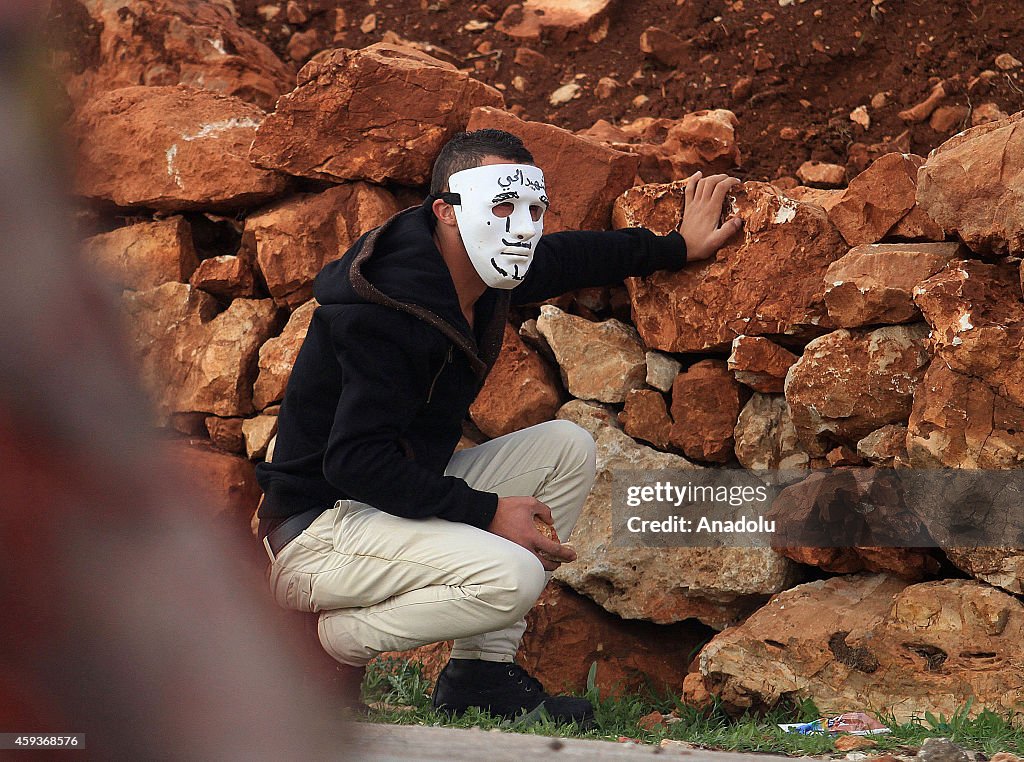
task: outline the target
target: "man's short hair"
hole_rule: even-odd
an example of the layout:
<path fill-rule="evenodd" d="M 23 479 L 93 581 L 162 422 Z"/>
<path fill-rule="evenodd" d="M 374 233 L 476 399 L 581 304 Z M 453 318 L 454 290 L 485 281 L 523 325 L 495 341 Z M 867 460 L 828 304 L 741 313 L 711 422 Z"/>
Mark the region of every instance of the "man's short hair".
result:
<path fill-rule="evenodd" d="M 445 190 L 450 176 L 457 172 L 479 166 L 486 156 L 497 156 L 512 163 L 534 164 L 534 158 L 519 137 L 505 131 L 494 129 L 482 129 L 471 132 L 460 132 L 453 136 L 444 146 L 434 163 L 430 189 L 432 195 L 441 193 Z"/>

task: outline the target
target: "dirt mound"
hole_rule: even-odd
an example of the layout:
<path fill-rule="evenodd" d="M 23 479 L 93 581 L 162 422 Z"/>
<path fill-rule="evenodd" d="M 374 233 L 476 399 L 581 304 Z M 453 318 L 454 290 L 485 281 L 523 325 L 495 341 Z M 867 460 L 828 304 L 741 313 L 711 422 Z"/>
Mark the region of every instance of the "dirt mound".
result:
<path fill-rule="evenodd" d="M 611 3 L 606 23 L 567 33 L 549 33 L 528 44 L 500 32 L 494 27 L 514 3 L 497 0 L 485 4 L 432 0 L 352 0 L 339 9 L 325 0 L 271 3 L 261 0 L 241 0 L 237 4 L 242 23 L 286 59 L 300 64 L 317 51 L 331 47 L 361 48 L 391 35 L 426 44 L 433 55 L 473 71 L 475 77 L 503 90 L 508 105 L 523 116 L 579 131 L 601 118 L 617 123 L 645 116 L 677 117 L 699 109 L 726 108 L 737 113 L 743 164 L 737 174 L 748 179 L 772 179 L 794 173 L 808 159 L 847 165 L 851 177 L 878 153 L 869 147 L 880 144 L 923 155 L 953 133 L 983 118 L 991 103 L 1007 114 L 1024 108 L 1024 68 L 1012 64 L 1022 56 L 1020 30 L 1024 28 L 1024 6 L 1016 0 L 966 0 L 935 3 L 888 0 L 622 0 Z M 941 109 L 917 122 L 902 120 L 900 113 L 924 101 L 941 81 L 945 94 L 932 103 Z M 571 82 L 580 86 L 577 96 L 560 106 L 550 105 L 552 92 Z M 647 35 L 648 54 L 641 49 L 641 37 L 651 26 L 660 29 Z M 850 118 L 862 106 L 861 124 Z"/>

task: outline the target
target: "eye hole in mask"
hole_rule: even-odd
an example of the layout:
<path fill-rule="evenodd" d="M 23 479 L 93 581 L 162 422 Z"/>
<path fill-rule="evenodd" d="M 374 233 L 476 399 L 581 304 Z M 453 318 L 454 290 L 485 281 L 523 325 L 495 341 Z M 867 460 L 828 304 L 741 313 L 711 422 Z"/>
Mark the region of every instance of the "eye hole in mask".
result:
<path fill-rule="evenodd" d="M 497 217 L 503 219 L 509 217 L 514 211 L 514 204 L 510 202 L 503 202 L 492 207 L 492 213 Z M 534 204 L 530 206 L 531 219 L 535 222 L 539 221 L 543 215 L 545 210 L 544 206 L 538 204 Z"/>

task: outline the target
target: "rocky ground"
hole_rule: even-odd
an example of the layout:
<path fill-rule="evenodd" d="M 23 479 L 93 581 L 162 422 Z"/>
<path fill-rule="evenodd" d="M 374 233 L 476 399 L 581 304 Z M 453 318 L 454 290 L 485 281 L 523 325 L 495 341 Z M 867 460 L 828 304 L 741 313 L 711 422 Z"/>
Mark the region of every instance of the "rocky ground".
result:
<path fill-rule="evenodd" d="M 912 526 L 948 547 L 948 518 L 899 497 L 879 469 L 1020 469 L 1024 464 L 1024 304 L 1020 258 L 1024 251 L 1023 11 L 1015 4 L 974 2 L 935 7 L 892 2 L 581 2 L 584 14 L 530 0 L 524 6 L 353 2 L 343 7 L 153 0 L 113 3 L 59 1 L 52 17 L 54 57 L 65 94 L 86 259 L 118 286 L 128 335 L 161 425 L 186 469 L 211 483 L 211 506 L 240 525 L 250 519 L 258 494 L 251 465 L 268 454 L 287 377 L 313 312 L 311 278 L 362 233 L 421 196 L 435 153 L 454 130 L 492 126 L 520 133 L 546 171 L 554 204 L 545 229 L 644 226 L 664 234 L 680 221 L 683 178 L 695 169 L 738 172 L 748 180 L 729 203 L 746 226 L 713 260 L 608 288 L 586 289 L 516 313 L 499 359 L 466 424 L 466 445 L 558 416 L 590 430 L 598 445 L 599 479 L 572 539 L 580 560 L 562 568 L 532 615 L 521 658 L 552 687 L 579 687 L 595 660 L 605 689 L 632 689 L 652 679 L 700 707 L 716 695 L 729 710 L 763 709 L 793 698 L 813 698 L 824 711 L 867 708 L 951 714 L 968 700 L 1004 713 L 1024 699 L 1024 557 L 1016 548 L 891 548 L 894 528 Z M 862 540 L 847 548 L 623 548 L 613 543 L 612 476 L 618 469 L 720 469 L 806 469 L 811 476 L 776 500 L 772 512 L 783 527 L 856 528 Z M 848 511 L 850 497 L 877 509 L 865 515 Z M 436 666 L 444 645 L 418 654 Z"/>

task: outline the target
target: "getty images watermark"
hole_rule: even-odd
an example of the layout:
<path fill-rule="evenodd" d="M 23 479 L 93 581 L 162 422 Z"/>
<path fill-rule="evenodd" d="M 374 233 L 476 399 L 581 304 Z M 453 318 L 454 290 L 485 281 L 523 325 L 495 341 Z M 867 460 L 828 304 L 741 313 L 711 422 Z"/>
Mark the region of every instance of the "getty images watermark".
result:
<path fill-rule="evenodd" d="M 986 471 L 849 468 L 816 470 L 752 471 L 744 469 L 711 468 L 688 470 L 612 470 L 612 544 L 621 547 L 787 547 L 1024 548 L 1024 470 Z"/>

